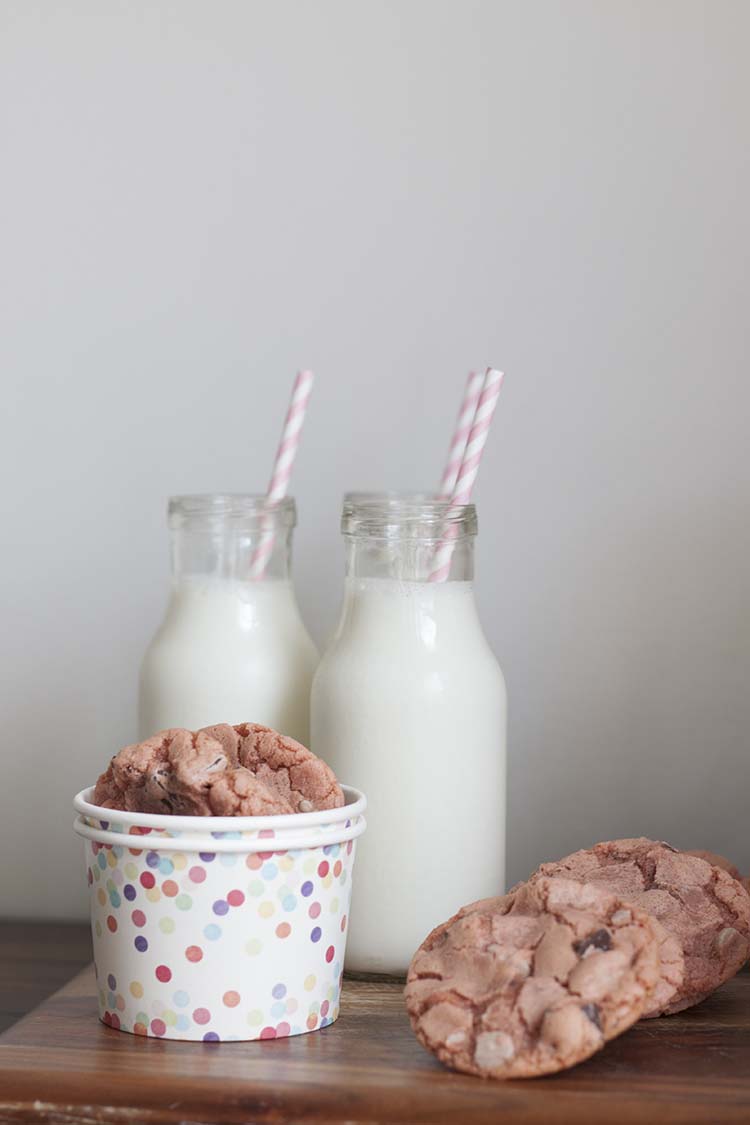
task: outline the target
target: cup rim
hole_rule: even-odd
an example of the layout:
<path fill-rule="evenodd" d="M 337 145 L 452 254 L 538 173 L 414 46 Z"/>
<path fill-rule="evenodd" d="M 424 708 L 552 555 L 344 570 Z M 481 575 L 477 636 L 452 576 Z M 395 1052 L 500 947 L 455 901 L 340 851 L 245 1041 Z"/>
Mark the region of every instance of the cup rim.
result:
<path fill-rule="evenodd" d="M 160 829 L 164 831 L 177 830 L 202 834 L 213 832 L 252 832 L 265 829 L 303 829 L 323 825 L 333 825 L 362 815 L 367 807 L 366 796 L 356 788 L 341 784 L 345 799 L 344 805 L 338 808 L 310 812 L 261 816 L 190 816 L 166 814 L 141 813 L 98 806 L 91 801 L 95 786 L 84 787 L 74 798 L 73 804 L 76 811 L 82 815 L 102 821 Z"/>

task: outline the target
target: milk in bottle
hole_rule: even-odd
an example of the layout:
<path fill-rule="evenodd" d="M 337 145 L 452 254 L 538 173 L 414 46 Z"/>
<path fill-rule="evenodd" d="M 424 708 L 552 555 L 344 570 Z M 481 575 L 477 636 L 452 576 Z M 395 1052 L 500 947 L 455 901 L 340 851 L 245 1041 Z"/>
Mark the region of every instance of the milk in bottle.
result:
<path fill-rule="evenodd" d="M 506 696 L 503 675 L 484 635 L 477 613 L 472 582 L 476 514 L 473 505 L 454 508 L 440 501 L 352 498 L 346 501 L 342 523 L 347 559 L 343 610 L 338 627 L 314 677 L 311 702 L 312 750 L 327 760 L 340 777 L 364 790 L 368 799 L 368 833 L 358 848 L 359 871 L 348 940 L 347 966 L 355 971 L 402 973 L 427 932 L 465 903 L 504 891 L 506 714 Z M 445 582 L 428 582 L 436 547 L 448 528 L 455 538 L 449 577 Z"/>
<path fill-rule="evenodd" d="M 165 617 L 147 650 L 141 667 L 139 705 L 139 738 L 174 725 L 195 729 L 218 722 L 239 723 L 248 721 L 266 724 L 308 745 L 309 739 L 309 691 L 318 656 L 300 616 L 290 575 L 291 536 L 297 515 L 291 497 L 270 505 L 263 495 L 213 495 L 172 497 L 168 513 L 171 541 L 172 587 Z M 252 557 L 262 537 L 272 538 L 273 547 L 263 574 L 255 577 Z"/>

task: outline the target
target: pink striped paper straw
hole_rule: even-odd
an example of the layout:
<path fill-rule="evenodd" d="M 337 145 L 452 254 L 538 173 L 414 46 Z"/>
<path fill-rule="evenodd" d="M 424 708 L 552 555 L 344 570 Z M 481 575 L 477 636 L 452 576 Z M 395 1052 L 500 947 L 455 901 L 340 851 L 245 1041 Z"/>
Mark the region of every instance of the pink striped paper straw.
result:
<path fill-rule="evenodd" d="M 482 390 L 478 400 L 472 424 L 446 515 L 450 516 L 453 509 L 469 503 L 478 473 L 482 455 L 497 404 L 504 376 L 500 371 L 488 367 L 484 378 Z M 457 531 L 456 525 L 449 525 L 436 551 L 428 580 L 432 582 L 442 582 L 448 579 Z"/>
<path fill-rule="evenodd" d="M 297 453 L 302 429 L 314 379 L 313 371 L 306 370 L 298 372 L 294 382 L 290 402 L 285 419 L 280 442 L 276 454 L 272 473 L 266 495 L 269 502 L 278 501 L 286 496 L 294 461 Z M 263 577 L 269 558 L 274 546 L 275 536 L 273 532 L 264 532 L 252 556 L 250 570 L 251 578 L 258 579 Z"/>
<path fill-rule="evenodd" d="M 446 463 L 441 480 L 439 492 L 442 497 L 450 497 L 455 486 L 479 397 L 484 380 L 484 372 L 471 371 L 468 376 Z"/>

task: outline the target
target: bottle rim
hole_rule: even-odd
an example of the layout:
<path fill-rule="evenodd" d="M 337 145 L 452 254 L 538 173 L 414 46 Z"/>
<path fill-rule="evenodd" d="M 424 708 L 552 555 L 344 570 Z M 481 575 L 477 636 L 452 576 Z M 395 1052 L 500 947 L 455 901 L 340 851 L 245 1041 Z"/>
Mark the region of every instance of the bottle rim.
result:
<path fill-rule="evenodd" d="M 438 542 L 448 535 L 454 540 L 475 536 L 478 530 L 477 512 L 474 504 L 457 505 L 446 499 L 397 499 L 394 493 L 385 498 L 383 493 L 372 499 L 361 499 L 362 494 L 347 494 L 344 499 L 341 521 L 341 531 L 344 537 L 425 542 Z M 358 495 L 358 499 L 351 499 L 351 495 Z"/>
<path fill-rule="evenodd" d="M 169 498 L 167 517 L 168 525 L 171 530 L 213 531 L 230 529 L 257 531 L 260 527 L 280 529 L 291 528 L 296 525 L 296 505 L 293 497 L 286 497 L 271 502 L 265 494 L 243 493 L 209 493 L 176 495 Z"/>

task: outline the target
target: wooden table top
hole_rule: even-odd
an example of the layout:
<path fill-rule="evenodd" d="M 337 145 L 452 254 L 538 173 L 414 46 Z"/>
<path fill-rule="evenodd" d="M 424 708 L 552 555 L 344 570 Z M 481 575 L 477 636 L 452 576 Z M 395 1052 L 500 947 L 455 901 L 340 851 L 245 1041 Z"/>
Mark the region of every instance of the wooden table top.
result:
<path fill-rule="evenodd" d="M 0 1032 L 4 1031 L 66 982 L 92 959 L 90 927 L 87 923 L 60 923 L 0 921 Z"/>
<path fill-rule="evenodd" d="M 183 1043 L 132 1036 L 106 1028 L 97 1020 L 93 970 L 88 968 L 0 1037 L 0 1122 L 130 1123 L 391 1122 L 437 1123 L 455 1118 L 463 1125 L 494 1121 L 546 1125 L 568 1122 L 614 1125 L 655 1120 L 664 1123 L 750 1122 L 750 974 L 746 970 L 698 1007 L 671 1018 L 642 1022 L 578 1068 L 546 1079 L 493 1083 L 447 1072 L 418 1045 L 409 1028 L 398 983 L 346 981 L 340 1020 L 313 1034 L 273 1041 L 223 1044 Z M 46 942 L 71 964 L 82 952 L 82 941 L 68 931 L 67 944 L 53 941 L 48 928 Z M 45 951 L 31 937 L 20 952 L 15 934 L 17 963 L 45 965 Z M 0 928 L 0 953 L 5 952 L 2 981 L 12 980 L 12 954 Z M 49 965 L 41 975 L 50 980 Z"/>

